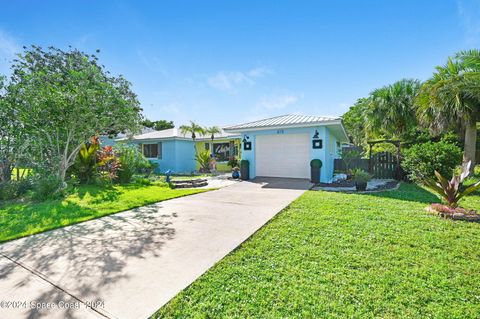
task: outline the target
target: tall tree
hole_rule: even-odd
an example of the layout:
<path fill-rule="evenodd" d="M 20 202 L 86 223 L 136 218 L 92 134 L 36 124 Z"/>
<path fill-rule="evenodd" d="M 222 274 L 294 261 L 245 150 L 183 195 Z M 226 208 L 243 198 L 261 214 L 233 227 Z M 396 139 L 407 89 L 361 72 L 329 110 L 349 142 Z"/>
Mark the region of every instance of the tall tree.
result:
<path fill-rule="evenodd" d="M 367 126 L 370 131 L 377 132 L 387 137 L 403 139 L 411 134 L 412 130 L 415 130 L 418 126 L 416 114 L 415 100 L 421 86 L 420 81 L 411 79 L 403 79 L 394 83 L 375 90 L 370 95 L 369 102 L 366 110 Z"/>
<path fill-rule="evenodd" d="M 367 130 L 367 125 L 365 115 L 366 110 L 368 106 L 369 100 L 368 98 L 359 98 L 355 103 L 342 117 L 342 121 L 352 143 L 359 146 L 366 145 L 367 137 L 368 137 Z"/>
<path fill-rule="evenodd" d="M 430 79 L 426 81 L 422 87 L 418 100 L 419 108 L 418 112 L 422 122 L 428 125 L 435 133 L 453 127 L 463 133 L 464 137 L 464 150 L 463 161 L 475 164 L 476 144 L 477 128 L 476 124 L 479 118 L 480 104 L 480 50 L 460 51 L 454 58 L 450 57 L 445 65 L 436 67 L 436 71 Z M 469 168 L 473 170 L 474 164 Z"/>
<path fill-rule="evenodd" d="M 130 88 L 131 84 L 121 76 L 117 77 L 113 76 L 100 65 L 96 56 L 86 54 L 77 50 L 65 51 L 51 47 L 46 50 L 36 46 L 26 49 L 14 62 L 12 69 L 13 73 L 9 89 L 13 102 L 15 113 L 27 135 L 31 138 L 32 154 L 34 160 L 35 172 L 57 176 L 61 185 L 65 185 L 66 170 L 72 165 L 82 145 L 93 136 L 110 131 L 126 131 L 134 133 L 138 131 L 141 118 L 141 110 L 137 97 Z"/>
<path fill-rule="evenodd" d="M 11 92 L 9 92 L 9 86 L 4 76 L 0 76 L 0 183 L 10 181 L 13 169 L 16 166 L 27 164 L 28 157 L 25 152 L 29 146 L 29 140 L 15 111 Z"/>
<path fill-rule="evenodd" d="M 144 119 L 146 120 L 142 121 L 142 125 L 145 127 L 152 128 L 155 130 L 159 131 L 167 129 L 174 128 L 175 127 L 173 121 L 169 121 L 163 120 L 152 121 L 148 119 Z"/>

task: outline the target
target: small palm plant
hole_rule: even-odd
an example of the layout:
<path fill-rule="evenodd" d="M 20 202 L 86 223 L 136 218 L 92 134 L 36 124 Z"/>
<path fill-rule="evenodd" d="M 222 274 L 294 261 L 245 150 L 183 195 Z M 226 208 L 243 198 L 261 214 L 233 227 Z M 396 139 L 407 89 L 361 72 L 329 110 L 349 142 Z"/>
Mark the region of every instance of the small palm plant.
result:
<path fill-rule="evenodd" d="M 196 134 L 205 134 L 205 132 L 204 128 L 192 121 L 190 121 L 190 125 L 181 125 L 179 128 L 181 132 L 184 136 L 187 134 L 191 134 L 192 139 L 195 141 L 196 137 Z"/>
<path fill-rule="evenodd" d="M 221 132 L 220 128 L 216 126 L 211 126 L 213 127 L 208 127 L 204 128 L 204 133 L 206 134 L 210 134 L 211 140 L 213 141 L 215 137 L 215 133 L 216 134 L 222 133 Z"/>
<path fill-rule="evenodd" d="M 454 208 L 458 207 L 458 203 L 460 199 L 469 194 L 480 188 L 480 181 L 477 182 L 469 186 L 465 187 L 462 185 L 465 179 L 470 175 L 470 169 L 471 161 L 463 164 L 461 173 L 458 175 L 454 174 L 450 181 L 444 177 L 437 171 L 435 171 L 436 180 L 432 178 L 425 180 L 425 184 L 430 188 L 440 195 L 447 203 L 448 207 Z"/>

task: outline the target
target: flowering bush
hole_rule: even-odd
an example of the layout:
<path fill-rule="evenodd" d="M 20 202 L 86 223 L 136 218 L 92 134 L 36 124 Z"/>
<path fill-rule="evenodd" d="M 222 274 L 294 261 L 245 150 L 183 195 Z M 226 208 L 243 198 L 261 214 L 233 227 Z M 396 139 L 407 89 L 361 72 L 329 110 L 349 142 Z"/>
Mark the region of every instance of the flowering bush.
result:
<path fill-rule="evenodd" d="M 111 182 L 116 179 L 117 179 L 119 170 L 121 168 L 121 164 L 118 155 L 111 146 L 106 146 L 98 151 L 97 155 L 98 161 L 97 165 L 99 174 L 101 179 L 107 180 Z"/>

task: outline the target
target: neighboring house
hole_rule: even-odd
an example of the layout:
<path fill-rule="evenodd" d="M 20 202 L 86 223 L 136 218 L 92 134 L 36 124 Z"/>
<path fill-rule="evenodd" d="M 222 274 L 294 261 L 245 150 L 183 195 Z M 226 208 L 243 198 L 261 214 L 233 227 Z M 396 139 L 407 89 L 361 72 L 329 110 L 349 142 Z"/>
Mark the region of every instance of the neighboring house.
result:
<path fill-rule="evenodd" d="M 230 171 L 231 168 L 227 166 L 228 158 L 237 154 L 238 157 L 240 146 L 240 139 L 238 134 L 224 133 L 216 134 L 213 142 L 210 136 L 198 136 L 194 142 L 189 134 L 183 135 L 178 128 L 174 128 L 158 131 L 154 131 L 134 136 L 128 141 L 138 145 L 147 159 L 158 164 L 158 172 L 164 173 L 169 170 L 175 173 L 191 173 L 199 168 L 195 160 L 195 145 L 199 153 L 207 149 L 212 152 L 216 159 L 218 171 Z M 116 140 L 118 141 L 126 141 L 126 138 Z"/>
<path fill-rule="evenodd" d="M 240 134 L 225 133 L 222 129 L 220 134 L 215 134 L 213 141 L 210 136 L 201 136 L 196 138 L 196 145 L 198 152 L 208 150 L 214 157 L 216 161 L 216 171 L 231 171 L 231 167 L 227 165 L 230 158 L 233 157 L 239 159 L 241 155 L 241 147 Z M 196 167 L 197 171 L 200 167 L 197 162 Z"/>
<path fill-rule="evenodd" d="M 316 116 L 290 115 L 285 115 L 262 120 L 231 126 L 224 128 L 225 132 L 241 134 L 242 146 L 242 159 L 248 160 L 250 164 L 250 179 L 259 176 L 301 178 L 310 178 L 310 162 L 313 158 L 322 160 L 321 177 L 321 182 L 329 182 L 333 176 L 334 160 L 338 155 L 341 144 L 348 142 L 348 138 L 340 118 Z"/>
<path fill-rule="evenodd" d="M 144 155 L 147 159 L 158 164 L 158 171 L 163 173 L 169 170 L 178 173 L 187 173 L 195 171 L 196 166 L 194 142 L 190 137 L 186 137 L 181 134 L 177 128 L 173 128 L 159 131 L 154 131 L 134 136 L 128 141 L 131 143 L 138 144 Z M 121 140 L 125 141 L 125 139 L 119 139 Z"/>

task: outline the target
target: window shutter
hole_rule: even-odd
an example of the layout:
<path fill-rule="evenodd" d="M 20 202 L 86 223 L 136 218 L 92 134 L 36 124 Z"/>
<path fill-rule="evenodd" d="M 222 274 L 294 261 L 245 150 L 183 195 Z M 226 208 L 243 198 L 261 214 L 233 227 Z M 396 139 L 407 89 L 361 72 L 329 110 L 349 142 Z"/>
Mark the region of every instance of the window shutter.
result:
<path fill-rule="evenodd" d="M 162 142 L 158 142 L 158 159 L 162 159 Z"/>

